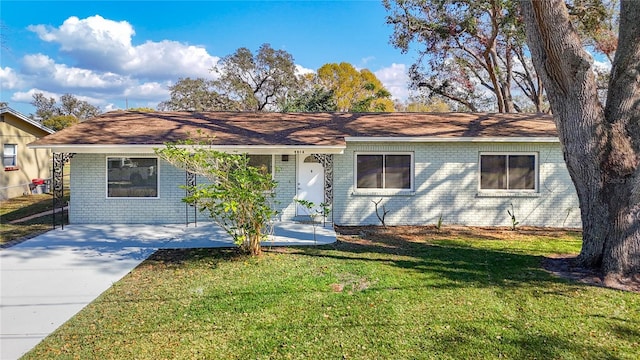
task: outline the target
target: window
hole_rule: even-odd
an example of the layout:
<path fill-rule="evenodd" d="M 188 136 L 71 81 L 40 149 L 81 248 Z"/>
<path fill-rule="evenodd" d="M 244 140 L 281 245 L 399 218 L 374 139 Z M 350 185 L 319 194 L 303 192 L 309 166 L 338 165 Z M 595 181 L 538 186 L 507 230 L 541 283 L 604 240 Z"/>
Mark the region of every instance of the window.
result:
<path fill-rule="evenodd" d="M 535 191 L 537 188 L 537 156 L 534 154 L 480 154 L 480 190 L 504 190 Z"/>
<path fill-rule="evenodd" d="M 3 148 L 3 165 L 5 169 L 12 169 L 17 167 L 17 145 L 15 144 L 5 144 Z"/>
<path fill-rule="evenodd" d="M 107 198 L 158 198 L 158 158 L 107 157 Z"/>
<path fill-rule="evenodd" d="M 249 165 L 255 167 L 264 169 L 266 173 L 273 174 L 273 164 L 272 155 L 248 155 L 249 159 Z"/>
<path fill-rule="evenodd" d="M 356 154 L 356 189 L 395 189 L 408 190 L 412 189 L 412 154 Z"/>

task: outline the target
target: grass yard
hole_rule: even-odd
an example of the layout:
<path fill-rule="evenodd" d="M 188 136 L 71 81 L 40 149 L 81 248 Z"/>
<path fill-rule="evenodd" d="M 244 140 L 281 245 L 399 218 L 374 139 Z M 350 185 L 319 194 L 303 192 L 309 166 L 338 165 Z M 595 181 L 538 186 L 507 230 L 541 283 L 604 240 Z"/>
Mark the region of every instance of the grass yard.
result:
<path fill-rule="evenodd" d="M 53 205 L 52 194 L 32 194 L 0 201 L 0 245 L 10 242 L 35 236 L 52 229 L 53 216 L 45 216 L 19 223 L 11 224 L 9 222 L 53 209 Z M 69 191 L 69 175 L 68 164 L 65 168 L 66 175 L 63 177 L 64 185 L 64 194 L 63 203 L 67 204 L 70 198 Z M 61 224 L 61 216 L 58 212 L 56 220 L 57 224 Z M 66 210 L 64 216 L 65 221 L 68 219 Z"/>
<path fill-rule="evenodd" d="M 341 235 L 337 244 L 315 248 L 272 248 L 259 258 L 247 258 L 227 249 L 164 250 L 156 253 L 28 353 L 24 359 L 493 359 L 636 359 L 640 353 L 640 294 L 584 285 L 555 278 L 540 267 L 543 256 L 558 253 L 578 253 L 580 246 L 580 234 L 568 232 L 510 232 L 495 230 L 479 234 L 472 232 L 391 229 L 365 232 L 360 236 Z"/>
<path fill-rule="evenodd" d="M 10 221 L 22 218 L 49 210 L 53 209 L 52 199 L 52 195 L 48 194 L 37 194 L 35 195 L 28 195 L 10 199 L 8 200 L 0 201 L 0 244 L 4 244 L 8 242 L 24 238 L 31 237 L 51 229 L 52 227 L 52 217 L 48 216 L 37 218 L 29 221 L 13 224 L 9 224 Z"/>

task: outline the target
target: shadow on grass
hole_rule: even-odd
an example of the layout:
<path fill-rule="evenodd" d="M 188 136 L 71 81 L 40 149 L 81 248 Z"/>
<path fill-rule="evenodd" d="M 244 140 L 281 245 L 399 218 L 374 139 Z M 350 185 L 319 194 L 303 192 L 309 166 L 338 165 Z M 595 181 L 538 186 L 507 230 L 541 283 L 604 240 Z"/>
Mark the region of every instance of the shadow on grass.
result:
<path fill-rule="evenodd" d="M 266 253 L 287 253 L 305 256 L 339 260 L 384 263 L 406 270 L 428 275 L 431 280 L 426 286 L 442 288 L 487 287 L 511 288 L 544 283 L 574 285 L 563 289 L 570 292 L 587 285 L 565 280 L 554 276 L 543 269 L 541 263 L 545 257 L 505 251 L 464 247 L 457 244 L 447 245 L 446 241 L 438 240 L 438 244 L 410 241 L 390 235 L 364 239 L 345 237 L 333 244 L 315 247 L 276 247 L 262 249 Z M 166 249 L 157 251 L 148 259 L 148 263 L 162 264 L 169 267 L 176 266 L 194 259 L 209 259 L 215 263 L 228 260 L 245 260 L 251 257 L 242 254 L 238 249 L 199 249 L 177 250 Z M 547 291 L 540 291 L 540 295 L 562 295 L 562 290 L 550 287 Z"/>
<path fill-rule="evenodd" d="M 425 242 L 410 241 L 398 236 L 385 234 L 383 235 L 370 235 L 363 237 L 342 237 L 334 244 L 313 248 L 296 248 L 298 254 L 354 261 L 371 261 L 388 263 L 400 268 L 431 275 L 434 280 L 430 286 L 445 288 L 457 288 L 469 286 L 510 288 L 530 285 L 534 283 L 538 285 L 542 282 L 558 284 L 569 284 L 581 287 L 586 285 L 568 281 L 554 276 L 543 269 L 541 263 L 545 257 L 525 254 L 518 251 L 483 249 L 461 246 L 457 243 L 448 245 L 446 240 L 437 240 L 437 244 Z M 557 296 L 558 289 L 553 289 Z M 567 291 L 576 290 L 570 287 Z"/>
<path fill-rule="evenodd" d="M 186 314 L 198 318 L 205 314 L 237 313 L 236 326 L 247 330 L 234 346 L 237 358 L 256 358 L 255 345 L 277 358 L 300 357 L 315 350 L 326 358 L 341 358 L 343 351 L 357 354 L 359 344 L 366 342 L 372 353 L 360 353 L 353 358 L 393 358 L 374 351 L 406 351 L 406 346 L 423 358 L 574 358 L 607 359 L 628 358 L 625 354 L 621 355 L 596 341 L 574 341 L 575 333 L 567 323 L 582 321 L 584 315 L 550 314 L 543 321 L 558 322 L 557 328 L 535 323 L 536 316 L 501 316 L 499 312 L 492 316 L 472 316 L 465 318 L 424 319 L 418 325 L 414 317 L 408 316 L 385 319 L 383 311 L 377 316 L 330 322 L 323 320 L 305 322 L 259 322 L 241 315 L 282 307 L 284 297 L 298 299 L 298 292 L 314 291 L 307 288 L 261 288 L 248 291 L 219 292 L 214 295 L 201 295 L 195 300 L 189 292 L 178 298 L 103 296 L 101 303 L 123 303 L 125 308 L 132 308 L 134 302 L 160 302 L 188 304 L 185 308 L 179 307 L 182 320 Z M 377 238 L 344 238 L 335 244 L 315 248 L 293 247 L 265 249 L 265 252 L 352 262 L 352 268 L 373 263 L 427 275 L 431 279 L 441 280 L 426 284 L 414 282 L 416 287 L 440 289 L 491 288 L 499 295 L 519 287 L 530 287 L 532 297 L 564 296 L 582 286 L 551 286 L 555 284 L 568 284 L 563 280 L 555 278 L 541 269 L 540 264 L 542 257 L 504 251 L 449 246 L 441 240 L 440 245 L 409 241 L 392 236 Z M 181 334 L 195 334 L 197 338 L 215 334 L 223 339 L 229 336 L 225 327 L 211 323 L 193 326 L 187 321 L 180 320 L 162 329 L 154 325 L 121 331 L 79 332 L 75 328 L 54 335 L 63 343 L 70 341 L 89 343 L 97 338 L 104 338 L 123 343 L 133 338 L 139 342 L 160 339 L 181 338 Z M 178 268 L 201 260 L 215 270 L 218 263 L 230 261 L 261 261 L 243 255 L 236 249 L 213 249 L 159 250 L 140 266 Z M 628 344 L 636 344 L 639 334 L 636 326 L 624 319 L 604 316 L 587 327 L 611 333 Z M 358 338 L 350 342 L 344 350 L 333 342 L 346 336 Z M 302 353 L 281 345 L 289 342 L 297 343 L 300 348 L 317 346 Z M 314 336 L 320 345 L 302 342 Z M 445 312 L 459 305 L 443 304 Z M 406 337 L 400 341 L 394 336 L 383 336 L 390 333 Z M 326 304 L 333 304 L 331 296 L 323 298 Z M 253 344 L 248 351 L 241 342 Z M 334 295 L 342 299 L 349 299 L 343 294 Z M 324 267 L 332 262 L 318 262 Z M 374 292 L 394 289 L 372 289 Z"/>
<path fill-rule="evenodd" d="M 40 195 L 29 195 L 7 200 L 3 202 L 3 206 L 10 210 L 0 216 L 1 223 L 6 223 L 36 214 L 52 210 L 53 208 L 53 200 L 51 194 L 44 194 Z M 63 203 L 67 203 L 70 199 L 69 195 L 65 195 L 62 201 Z"/>

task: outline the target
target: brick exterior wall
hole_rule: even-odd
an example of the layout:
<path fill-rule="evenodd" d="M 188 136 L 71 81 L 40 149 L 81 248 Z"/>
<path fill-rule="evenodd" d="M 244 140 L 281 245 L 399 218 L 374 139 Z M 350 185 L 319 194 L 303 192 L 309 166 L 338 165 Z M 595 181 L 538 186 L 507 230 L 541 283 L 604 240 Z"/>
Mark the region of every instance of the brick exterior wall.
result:
<path fill-rule="evenodd" d="M 70 224 L 110 224 L 132 223 L 149 224 L 172 223 L 185 223 L 186 205 L 180 201 L 186 192 L 177 186 L 185 183 L 185 173 L 163 161 L 159 161 L 159 197 L 146 199 L 112 198 L 107 198 L 106 185 L 107 157 L 140 157 L 153 156 L 153 154 L 76 154 L 71 160 L 71 175 L 70 179 L 71 193 L 69 216 Z"/>
<path fill-rule="evenodd" d="M 375 214 L 373 201 L 382 200 L 381 204 L 389 211 L 385 219 L 387 225 L 418 224 L 436 224 L 441 215 L 444 224 L 487 226 L 511 226 L 511 220 L 507 212 L 513 206 L 520 226 L 579 227 L 581 223 L 577 196 L 565 165 L 559 143 L 425 143 L 419 144 L 349 143 L 343 155 L 334 156 L 334 223 L 341 225 L 381 224 Z M 538 154 L 539 170 L 539 192 L 535 194 L 521 194 L 514 192 L 499 194 L 487 194 L 479 191 L 479 152 L 533 152 Z M 389 195 L 382 191 L 356 191 L 354 184 L 354 164 L 356 152 L 413 152 L 415 168 L 414 172 L 415 192 L 408 195 Z"/>
<path fill-rule="evenodd" d="M 195 219 L 196 215 L 192 207 L 188 207 L 181 201 L 185 194 L 185 190 L 178 187 L 186 183 L 185 172 L 172 166 L 163 160 L 159 160 L 159 198 L 140 199 L 120 198 L 121 199 L 107 198 L 106 191 L 106 157 L 154 157 L 154 154 L 76 154 L 71 160 L 71 195 L 69 215 L 70 222 L 74 224 L 119 224 L 123 223 L 162 224 L 186 223 L 187 219 L 191 224 Z M 295 164 L 295 156 L 289 156 L 288 161 L 283 162 L 281 156 L 277 155 L 274 160 L 275 170 L 275 179 L 279 184 L 274 201 L 274 207 L 279 211 L 279 220 L 289 220 L 295 216 L 295 207 L 293 203 L 296 189 Z M 197 213 L 197 221 L 207 221 L 209 218 L 207 213 Z M 202 183 L 207 180 L 199 175 L 197 182 Z"/>
<path fill-rule="evenodd" d="M 389 212 L 386 218 L 387 225 L 416 224 L 436 224 L 441 215 L 444 225 L 509 226 L 511 221 L 507 212 L 513 206 L 520 226 L 579 227 L 581 223 L 576 193 L 565 166 L 559 143 L 403 143 L 399 144 L 379 143 L 356 143 L 350 142 L 344 154 L 334 155 L 333 208 L 333 221 L 339 225 L 379 224 L 372 200 L 381 202 Z M 160 198 L 156 199 L 106 199 L 106 156 L 123 156 L 140 157 L 140 154 L 76 154 L 71 161 L 71 186 L 70 223 L 184 223 L 187 209 L 181 201 L 185 191 L 177 186 L 185 183 L 185 173 L 162 161 L 159 165 Z M 534 194 L 520 194 L 516 192 L 493 194 L 479 192 L 479 152 L 521 152 L 536 153 L 539 164 L 539 191 Z M 390 194 L 383 191 L 356 191 L 354 184 L 354 164 L 356 152 L 413 152 L 415 191 L 409 194 Z M 279 211 L 279 220 L 291 220 L 295 216 L 296 174 L 296 158 L 292 154 L 284 162 L 281 155 L 274 156 L 275 179 L 278 183 L 274 207 Z M 198 221 L 207 220 L 206 214 L 200 214 Z M 193 208 L 188 216 L 193 222 Z"/>

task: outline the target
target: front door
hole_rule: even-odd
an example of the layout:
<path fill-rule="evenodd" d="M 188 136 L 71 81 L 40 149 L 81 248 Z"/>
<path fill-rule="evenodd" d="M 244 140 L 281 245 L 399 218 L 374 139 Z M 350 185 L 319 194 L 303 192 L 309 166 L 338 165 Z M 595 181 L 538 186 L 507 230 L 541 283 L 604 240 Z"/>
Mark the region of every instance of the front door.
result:
<path fill-rule="evenodd" d="M 320 209 L 319 205 L 324 202 L 324 169 L 321 163 L 311 155 L 298 155 L 298 176 L 297 199 L 310 201 L 317 205 L 316 210 Z M 303 215 L 309 215 L 307 209 L 298 204 L 296 214 L 300 216 Z"/>

